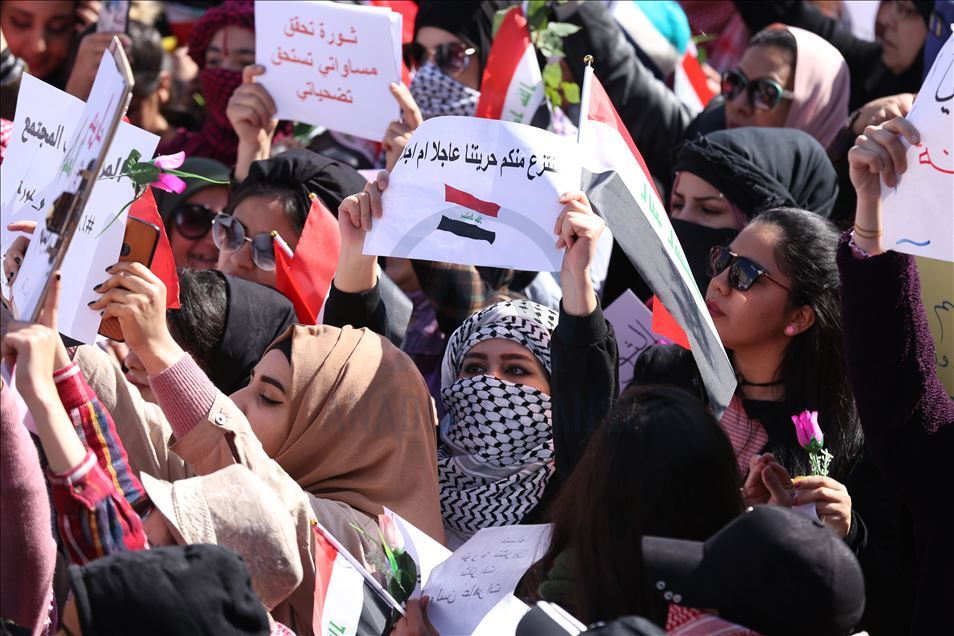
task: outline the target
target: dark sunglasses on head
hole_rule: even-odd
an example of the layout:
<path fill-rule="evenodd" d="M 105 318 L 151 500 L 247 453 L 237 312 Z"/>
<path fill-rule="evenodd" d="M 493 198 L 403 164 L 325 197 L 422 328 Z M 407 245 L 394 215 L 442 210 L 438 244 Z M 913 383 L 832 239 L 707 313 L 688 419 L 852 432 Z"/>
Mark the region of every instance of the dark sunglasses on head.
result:
<path fill-rule="evenodd" d="M 476 53 L 476 49 L 459 42 L 450 42 L 441 44 L 433 49 L 429 49 L 415 41 L 404 46 L 404 60 L 410 68 L 416 69 L 424 65 L 427 61 L 432 60 L 441 71 L 448 75 L 456 75 L 468 67 L 472 55 Z"/>
<path fill-rule="evenodd" d="M 744 292 L 748 291 L 761 276 L 768 279 L 791 293 L 791 289 L 770 276 L 762 266 L 747 257 L 737 255 L 724 246 L 715 246 L 711 248 L 707 268 L 707 275 L 711 278 L 715 278 L 728 268 L 729 270 L 728 279 L 730 286 L 739 291 Z"/>
<path fill-rule="evenodd" d="M 180 234 L 189 239 L 201 239 L 208 233 L 212 226 L 216 213 L 207 206 L 195 203 L 183 203 L 175 209 L 173 219 L 176 227 Z"/>
<path fill-rule="evenodd" d="M 243 224 L 234 217 L 220 213 L 215 216 L 212 226 L 214 243 L 220 251 L 231 253 L 239 251 L 246 242 L 250 242 L 251 256 L 256 267 L 265 271 L 274 271 L 276 266 L 275 261 L 274 246 L 272 234 L 263 232 L 249 238 L 246 234 L 246 230 Z"/>
<path fill-rule="evenodd" d="M 786 90 L 776 80 L 766 77 L 750 80 L 738 69 L 725 71 L 722 75 L 721 84 L 721 92 L 727 101 L 733 100 L 744 91 L 747 93 L 748 103 L 755 109 L 769 111 L 773 109 L 784 99 L 794 99 L 794 93 Z"/>

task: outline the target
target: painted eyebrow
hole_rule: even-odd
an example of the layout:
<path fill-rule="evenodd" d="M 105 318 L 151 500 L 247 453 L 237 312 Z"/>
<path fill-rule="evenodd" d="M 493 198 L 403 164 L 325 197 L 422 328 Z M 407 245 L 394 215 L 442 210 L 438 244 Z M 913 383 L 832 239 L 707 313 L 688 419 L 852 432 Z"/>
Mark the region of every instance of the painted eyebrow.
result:
<path fill-rule="evenodd" d="M 273 386 L 279 390 L 284 394 L 286 394 L 285 387 L 277 380 L 268 376 L 263 375 L 259 378 L 263 382 L 269 384 Z"/>
<path fill-rule="evenodd" d="M 694 200 L 700 202 L 711 200 L 722 200 L 725 198 L 723 196 L 713 195 L 697 197 L 690 197 Z M 673 191 L 673 196 L 677 196 L 684 199 L 687 198 L 685 195 L 677 191 Z"/>
<path fill-rule="evenodd" d="M 236 49 L 236 52 L 241 55 L 254 55 L 255 51 L 254 49 L 243 48 L 241 49 Z"/>
<path fill-rule="evenodd" d="M 488 356 L 485 354 L 477 352 L 469 353 L 464 356 L 464 360 L 471 359 L 487 360 Z"/>
<path fill-rule="evenodd" d="M 520 353 L 511 353 L 507 354 L 504 354 L 500 356 L 502 360 L 519 360 L 528 362 L 532 362 L 532 358 L 528 355 Z"/>

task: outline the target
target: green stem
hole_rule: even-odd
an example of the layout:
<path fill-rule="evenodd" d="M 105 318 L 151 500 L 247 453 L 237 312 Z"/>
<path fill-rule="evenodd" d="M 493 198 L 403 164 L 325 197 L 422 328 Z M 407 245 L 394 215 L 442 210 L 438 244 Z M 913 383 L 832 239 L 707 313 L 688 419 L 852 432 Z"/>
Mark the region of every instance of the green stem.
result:
<path fill-rule="evenodd" d="M 96 237 L 97 239 L 103 235 L 109 228 L 114 223 L 115 223 L 128 208 L 145 194 L 146 190 L 142 189 L 131 201 L 126 204 Z"/>
<path fill-rule="evenodd" d="M 181 177 L 198 179 L 210 183 L 221 185 L 228 185 L 229 181 L 222 181 L 209 178 L 194 174 L 173 169 L 160 169 L 165 173 Z"/>

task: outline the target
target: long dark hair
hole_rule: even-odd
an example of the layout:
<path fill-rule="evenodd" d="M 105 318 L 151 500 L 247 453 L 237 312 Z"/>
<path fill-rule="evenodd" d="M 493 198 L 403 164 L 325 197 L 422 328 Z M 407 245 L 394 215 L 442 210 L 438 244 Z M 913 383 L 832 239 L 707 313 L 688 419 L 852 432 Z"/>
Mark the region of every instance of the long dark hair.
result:
<path fill-rule="evenodd" d="M 690 394 L 672 387 L 655 386 L 634 388 L 624 395 L 591 438 L 582 458 L 551 507 L 549 516 L 554 525 L 550 547 L 543 560 L 536 565 L 530 582 L 539 582 L 550 572 L 558 555 L 569 557 L 573 586 L 573 613 L 584 622 L 613 619 L 624 615 L 639 614 L 663 623 L 666 607 L 644 580 L 639 538 L 645 534 L 684 539 L 705 540 L 743 511 L 738 472 L 731 444 L 709 411 Z"/>
<path fill-rule="evenodd" d="M 817 410 L 827 449 L 834 455 L 830 472 L 835 479 L 843 479 L 858 456 L 863 440 L 845 364 L 840 303 L 840 280 L 835 258 L 839 235 L 833 223 L 813 213 L 795 208 L 775 208 L 759 215 L 751 223 L 774 226 L 782 235 L 775 249 L 775 258 L 780 268 L 792 281 L 791 307 L 810 306 L 815 314 L 814 325 L 792 339 L 784 354 L 780 369 L 785 391 L 784 403 L 792 408 L 792 414 L 806 410 Z M 780 458 L 789 470 L 808 475 L 807 453 L 795 452 L 789 457 Z"/>

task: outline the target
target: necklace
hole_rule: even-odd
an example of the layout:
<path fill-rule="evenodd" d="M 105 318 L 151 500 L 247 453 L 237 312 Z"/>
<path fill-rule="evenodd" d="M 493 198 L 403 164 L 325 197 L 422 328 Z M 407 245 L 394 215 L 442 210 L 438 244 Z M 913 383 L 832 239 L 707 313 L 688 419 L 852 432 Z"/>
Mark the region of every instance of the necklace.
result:
<path fill-rule="evenodd" d="M 745 377 L 737 373 L 737 379 L 739 386 L 766 387 L 778 386 L 784 383 L 784 380 L 779 380 L 768 382 L 761 383 L 748 381 Z"/>

